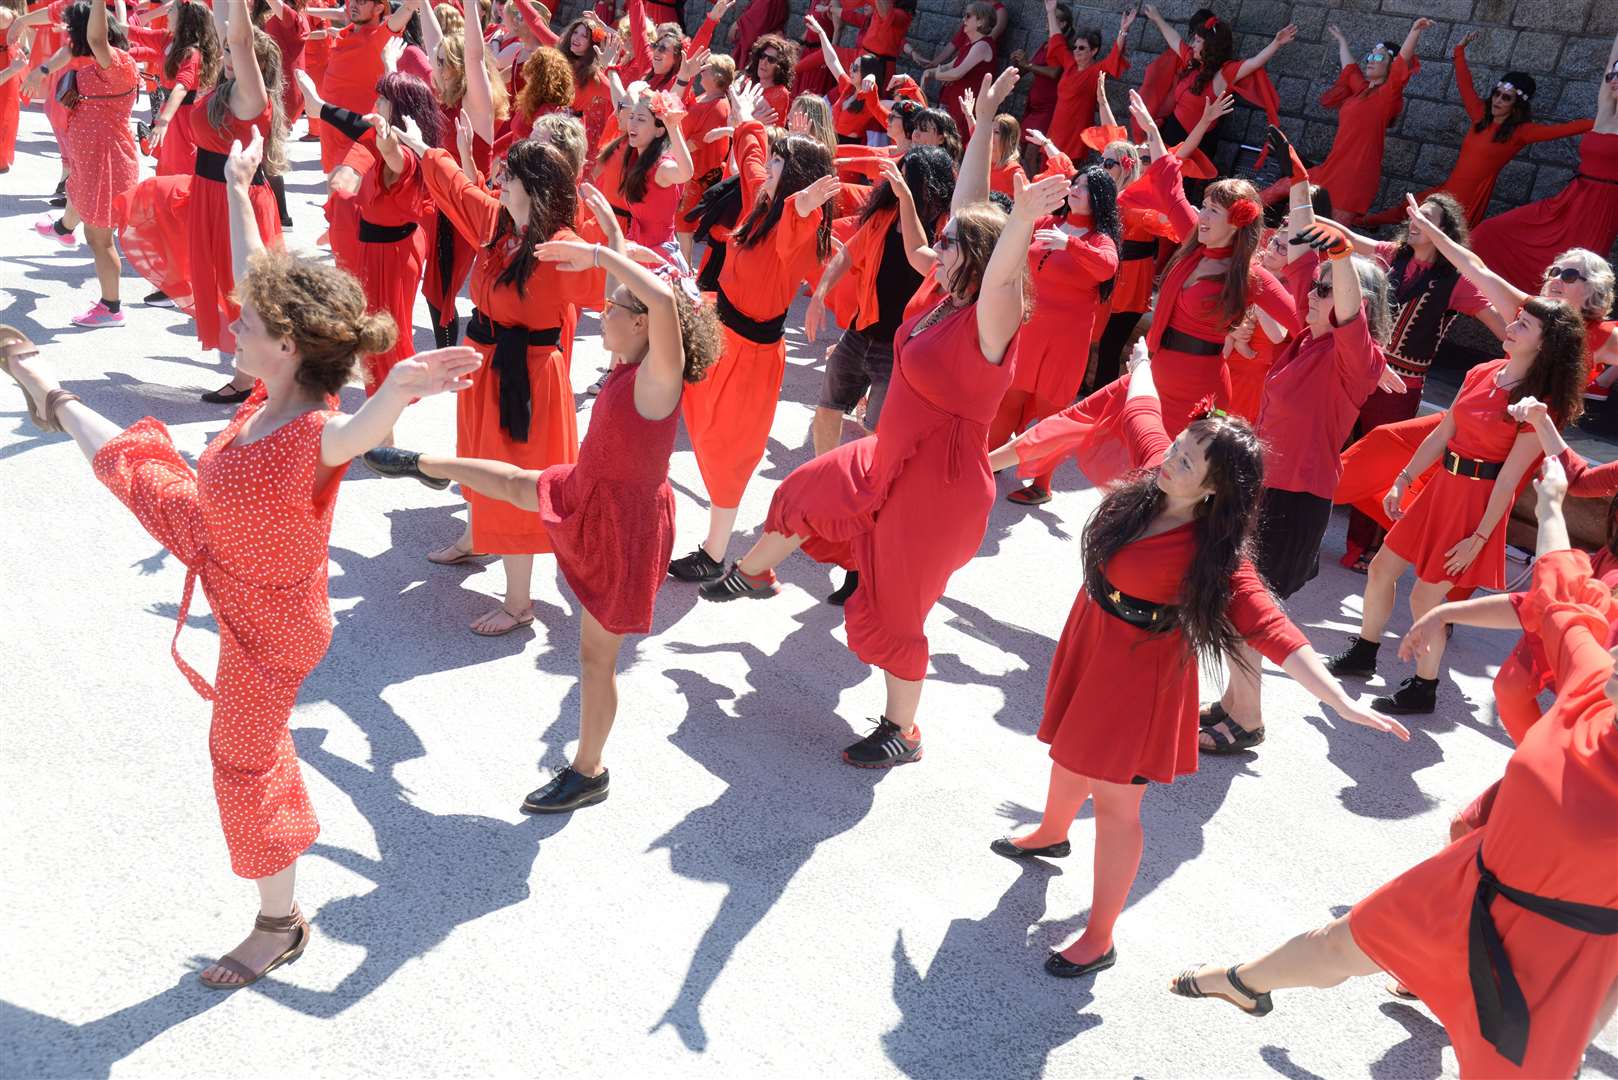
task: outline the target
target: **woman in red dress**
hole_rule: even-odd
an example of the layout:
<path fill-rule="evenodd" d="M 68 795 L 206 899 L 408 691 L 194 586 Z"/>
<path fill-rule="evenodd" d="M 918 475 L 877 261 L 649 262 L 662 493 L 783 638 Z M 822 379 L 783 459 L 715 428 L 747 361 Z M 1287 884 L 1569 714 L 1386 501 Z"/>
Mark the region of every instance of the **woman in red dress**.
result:
<path fill-rule="evenodd" d="M 561 52 L 549 46 L 543 46 L 532 53 L 524 63 L 521 90 L 516 93 L 509 131 L 512 141 L 529 137 L 537 117 L 554 112 L 570 112 L 575 96 L 572 66 Z"/>
<path fill-rule="evenodd" d="M 1022 49 L 1014 49 L 1010 55 L 1010 65 L 1026 78 L 1032 72 L 1021 121 L 1024 130 L 1051 131 L 1056 116 L 1058 85 L 1063 70 L 1051 53 L 1051 40 L 1042 41 L 1031 57 Z M 1053 36 L 1059 36 L 1072 52 L 1076 40 L 1073 9 L 1069 3 L 1057 2 L 1048 9 L 1048 28 Z M 1099 33 L 1087 30 L 1083 38 L 1086 49 L 1100 49 Z"/>
<path fill-rule="evenodd" d="M 624 131 L 602 150 L 599 176 L 605 179 L 616 172 L 616 182 L 602 189 L 622 216 L 627 213 L 626 237 L 629 242 L 660 250 L 667 256 L 678 256 L 676 213 L 684 184 L 694 176 L 694 164 L 683 132 L 684 104 L 671 93 L 642 90 L 623 112 Z"/>
<path fill-rule="evenodd" d="M 730 129 L 732 125 L 728 92 L 736 77 L 736 64 L 730 57 L 699 51 L 685 61 L 678 82 L 687 109 L 680 128 L 692 159 L 693 176 L 684 186 L 676 217 L 676 229 L 682 255 L 689 266 L 693 265 L 695 225 L 690 216 L 705 192 L 724 178 L 731 149 Z"/>
<path fill-rule="evenodd" d="M 573 68 L 575 95 L 571 106 L 574 114 L 581 119 L 585 127 L 589 157 L 593 159 L 600 148 L 602 133 L 612 115 L 612 98 L 606 75 L 601 66 L 602 47 L 607 39 L 607 30 L 599 21 L 581 16 L 564 28 L 559 46 Z"/>
<path fill-rule="evenodd" d="M 1522 71 L 1508 71 L 1495 83 L 1486 100 L 1478 96 L 1467 60 L 1466 49 L 1480 31 L 1470 31 L 1456 44 L 1453 57 L 1456 86 L 1470 122 L 1451 172 L 1442 183 L 1416 195 L 1424 203 L 1429 196 L 1444 191 L 1461 203 L 1469 226 L 1478 226 L 1486 214 L 1501 169 L 1528 145 L 1579 135 L 1590 130 L 1594 122 L 1589 118 L 1555 123 L 1539 123 L 1531 120 L 1531 104 L 1538 87 L 1532 76 Z M 1403 202 L 1363 219 L 1365 227 L 1377 227 L 1404 220 Z"/>
<path fill-rule="evenodd" d="M 744 214 L 730 234 L 715 296 L 723 338 L 722 354 L 707 377 L 687 394 L 681 408 L 710 503 L 707 537 L 696 551 L 667 565 L 668 574 L 686 582 L 711 582 L 720 577 L 742 495 L 766 449 L 786 367 L 785 323 L 793 299 L 803 284 L 831 254 L 833 209 L 829 205 L 841 190 L 826 146 L 804 135 L 785 135 L 772 152 L 764 126 L 755 118 L 770 111 L 757 88 L 744 79 L 731 89 L 730 116 L 739 120 L 733 136 Z"/>
<path fill-rule="evenodd" d="M 621 231 L 604 196 L 586 184 L 584 197 L 609 240 L 606 246 L 559 240 L 540 245 L 540 259 L 577 274 L 601 268 L 618 280 L 601 318 L 602 345 L 612 354 L 613 368 L 596 400 L 576 464 L 557 464 L 541 470 L 523 469 L 503 461 L 429 456 L 383 447 L 366 455 L 367 463 L 386 475 L 413 475 L 441 487 L 452 480 L 488 499 L 502 501 L 537 518 L 552 540 L 560 570 L 580 603 L 580 737 L 572 762 L 524 800 L 523 811 L 560 814 L 606 799 L 610 776 L 601 759 L 617 710 L 616 664 L 625 635 L 650 632 L 657 591 L 673 544 L 676 504 L 667 478 L 684 384 L 699 384 L 718 351 L 719 341 L 713 313 L 677 280 L 672 283 L 627 258 Z"/>
<path fill-rule="evenodd" d="M 176 448 L 165 425 L 148 416 L 124 431 L 64 390 L 28 359 L 33 347 L 16 336 L 0 345 L 0 362 L 30 396 L 30 411 L 51 431 L 67 430 L 93 464 L 96 475 L 188 569 L 176 625 L 175 662 L 197 693 L 213 705 L 208 745 L 215 792 L 232 871 L 257 885 L 259 914 L 249 938 L 200 973 L 203 986 L 224 990 L 241 988 L 302 954 L 311 931 L 294 902 L 296 862 L 320 831 L 301 776 L 288 721 L 301 683 L 322 659 L 334 627 L 327 598 L 328 542 L 337 489 L 351 459 L 380 442 L 412 399 L 463 388 L 477 358 L 464 348 L 423 355 L 396 367 L 387 387 L 353 416 L 336 412 L 337 397 L 360 355 L 389 345 L 394 333 L 385 316 L 366 315 L 363 295 L 351 278 L 336 269 L 262 250 L 248 188 L 263 148 L 256 133 L 251 147 L 237 146 L 228 166 L 235 268 L 243 302 L 237 322 L 240 366 L 259 380 L 254 395 L 203 453 L 194 470 Z M 212 685 L 180 657 L 177 644 L 198 581 L 219 626 L 219 663 Z"/>
<path fill-rule="evenodd" d="M 1530 291 L 1538 287 L 1542 274 L 1558 253 L 1577 246 L 1604 254 L 1618 239 L 1618 36 L 1614 39 L 1598 95 L 1593 129 L 1580 140 L 1578 170 L 1563 190 L 1557 194 L 1485 220 L 1473 232 L 1473 250 L 1496 272 L 1520 289 Z"/>
<path fill-rule="evenodd" d="M 573 395 L 562 341 L 573 333 L 577 305 L 600 302 L 603 284 L 598 274 L 572 272 L 536 259 L 534 247 L 552 239 L 572 240 L 577 203 L 576 174 L 561 152 L 534 139 L 513 144 L 506 157 L 498 196 L 467 178 L 453 156 L 405 134 L 401 141 L 420 158 L 426 185 L 438 208 L 477 250 L 470 285 L 475 310 L 466 335 L 483 360 L 470 391 L 457 400 L 457 455 L 490 458 L 533 470 L 577 461 L 578 443 Z M 542 522 L 506 503 L 468 491 L 469 526 L 457 540 L 427 556 L 433 562 L 447 566 L 497 553 L 505 565 L 507 584 L 504 602 L 472 622 L 471 629 L 482 636 L 499 636 L 534 622 L 530 588 L 535 554 L 554 550 Z"/>
<path fill-rule="evenodd" d="M 1084 378 L 1088 349 L 1075 347 L 1075 343 L 1089 343 L 1097 310 L 1111 295 L 1115 286 L 1121 230 L 1113 181 L 1103 168 L 1093 167 L 1073 175 L 1062 215 L 1037 222 L 1028 259 L 1034 298 L 1034 312 L 1019 336 L 1018 353 L 1011 384 L 990 427 L 987 446 L 998 447 L 1031 424 L 1070 405 Z M 1008 500 L 1023 505 L 1038 505 L 1051 500 L 1049 470 L 1008 494 Z"/>
<path fill-rule="evenodd" d="M 952 63 L 929 68 L 923 75 L 924 80 L 929 75 L 942 84 L 939 100 L 941 107 L 949 113 L 959 129 L 966 130 L 966 114 L 961 99 L 968 90 L 977 88 L 985 78 L 992 76 L 994 67 L 995 42 L 992 36 L 996 23 L 995 7 L 986 0 L 970 0 L 965 7 L 962 19 L 965 43 L 957 52 Z"/>
<path fill-rule="evenodd" d="M 1101 34 L 1093 29 L 1078 32 L 1071 41 L 1061 33 L 1055 0 L 1045 0 L 1045 13 L 1049 37 L 1045 46 L 1047 58 L 1061 71 L 1054 115 L 1047 133 L 1059 149 L 1075 161 L 1082 161 L 1088 148 L 1080 140 L 1080 134 L 1095 124 L 1102 75 L 1119 78 L 1128 67 L 1124 46 L 1127 33 L 1136 16 L 1135 8 L 1125 11 L 1111 49 L 1105 57 L 1101 56 Z"/>
<path fill-rule="evenodd" d="M 788 0 L 744 0 L 743 7 L 732 27 L 731 55 L 739 57 L 751 57 L 753 43 L 760 37 L 783 33 L 790 10 Z"/>
<path fill-rule="evenodd" d="M 1521 484 L 1540 456 L 1537 437 L 1507 414 L 1507 406 L 1529 396 L 1545 401 L 1561 426 L 1575 421 L 1582 407 L 1585 333 L 1581 317 L 1558 299 L 1531 298 L 1519 305 L 1505 335 L 1504 358 L 1471 368 L 1445 417 L 1422 442 L 1385 497 L 1384 510 L 1395 523 L 1369 568 L 1359 635 L 1329 663 L 1334 675 L 1364 677 L 1374 675 L 1380 637 L 1392 612 L 1398 578 L 1414 566 L 1417 580 L 1409 600 L 1413 619 L 1418 619 L 1455 588 L 1501 588 L 1505 583 L 1505 537 L 1508 515 Z M 1394 694 L 1377 698 L 1377 708 L 1396 713 L 1431 713 L 1435 707 L 1442 648 L 1423 654 L 1416 671 Z M 1441 255 L 1464 268 L 1476 257 L 1435 230 L 1429 230 Z M 1441 459 L 1445 465 L 1404 510 L 1400 506 L 1410 482 Z M 1408 200 L 1412 222 L 1422 217 L 1418 205 Z"/>
<path fill-rule="evenodd" d="M 1189 44 L 1164 20 L 1153 4 L 1145 4 L 1141 10 L 1160 31 L 1169 51 L 1178 57 L 1177 75 L 1151 115 L 1159 121 L 1164 138 L 1170 145 L 1183 140 L 1195 125 L 1208 101 L 1222 97 L 1228 90 L 1264 110 L 1270 126 L 1279 124 L 1279 98 L 1264 69 L 1279 49 L 1296 38 L 1298 28 L 1291 24 L 1277 31 L 1270 43 L 1248 60 L 1236 60 L 1233 31 L 1228 24 L 1215 18 L 1193 28 Z M 1172 423 L 1172 414 L 1165 413 L 1165 420 Z"/>
<path fill-rule="evenodd" d="M 986 79 L 976 101 L 978 124 L 970 140 L 949 218 L 935 243 L 938 278 L 947 288 L 942 301 L 904 322 L 896 333 L 893 379 L 878 434 L 839 447 L 796 468 L 776 491 L 760 540 L 718 580 L 701 589 L 708 600 L 775 595 L 774 568 L 800 546 L 813 558 L 860 571 L 859 584 L 845 606 L 848 647 L 861 659 L 885 671 L 887 706 L 875 730 L 842 752 L 845 763 L 882 769 L 920 759 L 923 737 L 915 718 L 930 654 L 923 623 L 953 574 L 974 556 L 981 544 L 996 489 L 984 449 L 988 423 L 1011 378 L 1016 335 L 1027 314 L 1026 255 L 1035 224 L 1066 198 L 1067 181 L 1058 175 L 1023 189 L 1010 219 L 986 200 L 991 121 L 1019 76 L 1010 68 L 991 84 Z"/>
<path fill-rule="evenodd" d="M 630 22 L 629 43 L 632 55 L 615 72 L 625 86 L 634 81 L 643 81 L 654 91 L 674 91 L 681 64 L 687 57 L 710 47 L 714 32 L 734 0 L 716 0 L 695 36 L 688 38 L 679 22 L 661 22 L 654 28 L 648 25 L 643 0 L 630 0 L 628 11 Z M 614 198 L 613 191 L 605 191 L 610 200 Z"/>
<path fill-rule="evenodd" d="M 777 34 L 768 34 L 757 39 L 748 53 L 740 54 L 737 63 L 740 72 L 761 89 L 765 103 L 774 113 L 774 125 L 784 126 L 792 101 L 790 86 L 793 71 L 798 61 L 799 51 L 796 44 Z"/>
<path fill-rule="evenodd" d="M 1249 304 L 1255 304 L 1292 333 L 1299 325 L 1292 297 L 1269 271 L 1253 264 L 1263 227 L 1257 191 L 1247 180 L 1223 179 L 1208 186 L 1199 212 L 1184 197 L 1179 156 L 1168 153 L 1138 94 L 1130 93 L 1132 117 L 1146 130 L 1153 161 L 1139 182 L 1186 240 L 1164 272 L 1149 338 L 1166 431 L 1176 437 L 1196 404 L 1209 395 L 1222 407 L 1229 399 L 1228 372 L 1223 355 L 1226 335 L 1245 319 Z M 1039 476 L 1072 453 L 1091 483 L 1106 484 L 1130 468 L 1119 425 L 1127 381 L 1123 378 L 1035 426 L 1016 441 L 1020 476 Z"/>
<path fill-rule="evenodd" d="M 1618 684 L 1606 645 L 1613 608 L 1608 589 L 1592 580 L 1588 558 L 1571 548 L 1560 504 L 1568 482 L 1554 458 L 1535 485 L 1539 496 L 1538 552 L 1532 588 L 1521 608 L 1521 625 L 1541 638 L 1559 690 L 1555 704 L 1508 760 L 1488 822 L 1359 901 L 1346 915 L 1251 962 L 1189 969 L 1171 983 L 1172 992 L 1189 997 L 1216 996 L 1256 1016 L 1273 1011 L 1272 992 L 1291 987 L 1332 987 L 1351 977 L 1388 971 L 1436 1015 L 1450 1037 L 1462 1077 L 1567 1077 L 1577 1075 L 1587 1047 L 1618 1005 L 1618 828 Z"/>
<path fill-rule="evenodd" d="M 12 23 L 26 13 L 26 0 L 3 0 L 0 4 L 0 174 L 8 173 L 14 162 L 21 104 L 22 73 L 26 70 L 30 54 L 28 30 L 19 29 L 17 40 L 12 41 L 9 33 Z"/>
<path fill-rule="evenodd" d="M 1039 740 L 1049 744 L 1052 763 L 1048 798 L 1039 827 L 1022 837 L 997 839 L 990 849 L 1007 858 L 1067 857 L 1069 829 L 1087 799 L 1094 798 L 1096 827 L 1094 893 L 1085 931 L 1074 943 L 1046 958 L 1045 971 L 1060 978 L 1080 977 L 1112 966 L 1118 959 L 1112 936 L 1145 848 L 1139 807 L 1148 782 L 1168 783 L 1197 769 L 1198 671 L 1202 660 L 1242 664 L 1245 641 L 1347 720 L 1408 740 L 1404 727 L 1360 705 L 1330 676 L 1302 633 L 1281 613 L 1247 556 L 1263 478 L 1262 449 L 1250 426 L 1238 419 L 1214 414 L 1196 419 L 1172 442 L 1165 432 L 1148 361 L 1132 371 L 1122 426 L 1136 473 L 1106 496 L 1084 529 L 1084 580 L 1052 659 Z M 1015 454 L 1005 448 L 990 458 L 991 465 L 1013 463 Z"/>
<path fill-rule="evenodd" d="M 191 175 L 195 166 L 195 146 L 190 133 L 190 114 L 200 93 L 211 89 L 218 80 L 222 64 L 222 48 L 210 9 L 198 0 L 180 0 L 170 13 L 167 40 L 161 51 L 159 82 L 169 95 L 153 124 L 147 147 L 157 156 L 157 175 Z"/>
<path fill-rule="evenodd" d="M 390 13 L 388 0 L 344 0 L 348 24 L 339 30 L 328 31 L 330 47 L 325 67 L 318 84 L 322 99 L 338 107 L 362 114 L 374 99 L 376 81 L 384 72 L 383 51 L 389 41 L 401 33 L 416 11 L 410 4 L 402 4 Z M 322 170 L 330 171 L 341 163 L 349 148 L 350 138 L 320 124 Z"/>

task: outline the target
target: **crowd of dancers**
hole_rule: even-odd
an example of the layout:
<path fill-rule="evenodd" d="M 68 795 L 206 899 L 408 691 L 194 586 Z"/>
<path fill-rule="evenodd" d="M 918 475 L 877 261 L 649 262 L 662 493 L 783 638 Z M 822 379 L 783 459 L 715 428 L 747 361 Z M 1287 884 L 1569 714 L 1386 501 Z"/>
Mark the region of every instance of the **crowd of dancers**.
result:
<path fill-rule="evenodd" d="M 1618 495 L 1618 466 L 1588 466 L 1560 437 L 1618 376 L 1612 245 L 1618 238 L 1618 41 L 1601 72 L 1590 118 L 1536 121 L 1534 79 L 1512 70 L 1480 93 L 1461 38 L 1453 70 L 1470 121 L 1448 179 L 1377 210 L 1383 150 L 1429 20 L 1361 53 L 1333 26 L 1341 72 L 1319 101 L 1340 118 L 1329 155 L 1310 166 L 1286 138 L 1265 64 L 1297 35 L 1286 25 L 1254 56 L 1237 56 L 1231 25 L 1203 9 L 1182 29 L 1143 7 L 1164 44 L 1118 124 L 1105 81 L 1126 71 L 1130 9 L 1110 42 L 1057 0 L 1044 0 L 1045 44 L 1001 58 L 1005 5 L 970 0 L 954 41 L 930 54 L 908 38 L 914 0 L 815 0 L 793 40 L 785 0 L 717 0 L 693 36 L 660 0 L 603 1 L 556 32 L 542 3 L 351 0 L 340 10 L 285 0 L 0 2 L 0 173 L 10 169 L 21 103 L 40 102 L 61 145 L 62 177 L 41 235 L 92 250 L 99 296 L 73 323 L 102 331 L 125 323 L 124 260 L 153 287 L 142 303 L 180 306 L 230 379 L 204 399 L 240 407 L 192 469 L 156 418 L 121 429 L 63 388 L 26 335 L 0 328 L 0 364 L 24 391 L 33 425 L 72 436 L 101 480 L 187 568 L 179 628 L 199 582 L 220 628 L 220 664 L 211 682 L 173 655 L 213 713 L 209 751 L 231 869 L 260 892 L 254 932 L 200 976 L 210 988 L 241 988 L 302 954 L 311 932 L 293 897 L 296 863 L 318 832 L 287 724 L 300 687 L 331 641 L 326 552 L 339 482 L 351 462 L 465 496 L 467 528 L 425 557 L 440 565 L 500 557 L 505 599 L 470 628 L 494 636 L 531 624 L 534 557 L 549 553 L 579 602 L 580 732 L 572 763 L 524 799 L 526 812 L 564 813 L 604 801 L 622 640 L 649 631 L 660 588 L 695 588 L 707 602 L 771 598 L 794 551 L 841 568 L 848 648 L 887 682 L 881 720 L 841 758 L 866 769 L 920 761 L 928 614 L 981 544 L 1002 470 L 1024 477 L 1009 499 L 1039 505 L 1066 460 L 1106 491 L 1073 552 L 1084 578 L 1052 660 L 1038 738 L 1050 747 L 1049 796 L 1037 827 L 990 845 L 1008 859 L 1064 858 L 1080 807 L 1095 803 L 1094 895 L 1084 932 L 1045 963 L 1052 976 L 1083 977 L 1118 961 L 1112 938 L 1142 856 L 1144 790 L 1197 770 L 1199 755 L 1251 751 L 1264 741 L 1261 656 L 1347 720 L 1406 740 L 1401 720 L 1435 710 L 1445 641 L 1456 624 L 1523 631 L 1496 682 L 1500 719 L 1516 745 L 1504 774 L 1453 819 L 1451 844 L 1325 925 L 1249 962 L 1186 970 L 1169 988 L 1264 1015 L 1275 991 L 1385 971 L 1444 1022 L 1465 1075 L 1571 1076 L 1618 1001 L 1618 685 L 1607 646 L 1618 638 L 1618 500 L 1595 560 L 1570 546 L 1563 497 Z M 740 500 L 764 455 L 784 377 L 786 322 L 806 289 L 808 341 L 832 336 L 810 435 L 815 454 L 777 487 L 751 548 L 731 558 Z M 1345 562 L 1367 574 L 1360 633 L 1322 657 L 1282 607 L 1314 578 L 1334 502 L 1353 505 Z M 300 114 L 320 148 L 329 261 L 288 251 L 287 141 Z M 1551 198 L 1486 217 L 1499 171 L 1528 143 L 1578 136 L 1579 172 Z M 1498 359 L 1472 367 L 1449 409 L 1419 416 L 1427 372 L 1459 315 L 1479 318 L 1500 340 Z M 1266 112 L 1273 184 L 1218 174 L 1216 137 L 1238 100 Z M 679 558 L 668 464 L 683 422 L 710 505 L 701 541 Z M 1372 676 L 1405 571 L 1416 575 L 1400 660 L 1415 666 L 1396 691 L 1363 703 L 1341 681 Z M 579 312 L 594 311 L 611 361 L 580 441 L 570 365 Z M 413 401 L 455 393 L 454 454 L 394 446 L 393 426 Z M 1506 523 L 1528 483 L 1537 495 L 1537 559 L 1527 591 L 1506 593 Z M 414 349 L 412 312 L 423 297 L 437 349 Z M 1202 706 L 1199 671 L 1224 666 L 1223 696 Z M 358 378 L 367 400 L 348 415 L 335 395 Z M 1003 107 L 1027 79 L 1021 118 Z"/>

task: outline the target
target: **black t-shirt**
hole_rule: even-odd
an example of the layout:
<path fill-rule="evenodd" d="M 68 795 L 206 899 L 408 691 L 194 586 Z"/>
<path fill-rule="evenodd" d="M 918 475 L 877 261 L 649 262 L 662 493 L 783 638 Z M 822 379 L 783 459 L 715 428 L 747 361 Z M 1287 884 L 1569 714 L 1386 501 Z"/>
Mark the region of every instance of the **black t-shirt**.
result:
<path fill-rule="evenodd" d="M 923 280 L 923 276 L 912 267 L 908 259 L 901 226 L 896 218 L 885 239 L 881 262 L 877 270 L 876 287 L 879 309 L 877 321 L 862 331 L 872 337 L 891 339 L 903 321 L 905 309 Z"/>

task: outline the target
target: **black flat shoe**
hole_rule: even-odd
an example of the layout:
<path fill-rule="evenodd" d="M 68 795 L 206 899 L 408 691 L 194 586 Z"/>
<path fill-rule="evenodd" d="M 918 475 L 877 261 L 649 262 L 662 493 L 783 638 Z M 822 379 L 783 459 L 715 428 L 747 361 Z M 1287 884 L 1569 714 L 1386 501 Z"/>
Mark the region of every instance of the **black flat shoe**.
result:
<path fill-rule="evenodd" d="M 1376 697 L 1370 705 L 1374 710 L 1391 715 L 1429 714 L 1435 711 L 1438 681 L 1413 676 L 1406 679 L 1393 694 Z"/>
<path fill-rule="evenodd" d="M 201 401 L 211 404 L 230 405 L 239 404 L 246 401 L 251 394 L 251 388 L 239 390 L 228 384 L 218 390 L 204 392 L 200 396 Z"/>
<path fill-rule="evenodd" d="M 713 582 L 725 574 L 725 565 L 712 557 L 700 546 L 692 552 L 670 563 L 668 569 L 669 576 L 681 581 L 696 583 Z"/>
<path fill-rule="evenodd" d="M 523 812 L 532 814 L 565 813 L 604 801 L 608 797 L 609 773 L 605 769 L 596 777 L 586 777 L 569 766 L 557 772 L 551 781 L 528 795 L 521 808 Z"/>
<path fill-rule="evenodd" d="M 1066 858 L 1071 852 L 1071 843 L 1066 840 L 1042 847 L 1028 848 L 1016 845 L 1010 837 L 1002 837 L 991 842 L 990 851 L 1009 859 L 1024 860 L 1035 858 Z"/>
<path fill-rule="evenodd" d="M 1044 968 L 1047 973 L 1058 978 L 1077 978 L 1107 969 L 1115 965 L 1117 961 L 1116 947 L 1112 947 L 1101 956 L 1086 964 L 1075 964 L 1067 960 L 1058 952 L 1052 952 L 1045 962 Z"/>
<path fill-rule="evenodd" d="M 1325 667 L 1333 675 L 1339 678 L 1349 677 L 1362 678 L 1369 678 L 1375 675 L 1379 644 L 1366 641 L 1356 635 L 1345 649 L 1325 660 Z"/>
<path fill-rule="evenodd" d="M 856 590 L 859 582 L 859 572 L 855 570 L 848 570 L 845 575 L 842 585 L 826 598 L 826 603 L 837 606 L 843 606 Z"/>
<path fill-rule="evenodd" d="M 773 579 L 761 584 L 750 579 L 741 572 L 738 563 L 733 563 L 727 571 L 717 579 L 700 587 L 699 594 L 705 600 L 723 602 L 741 598 L 771 599 L 779 593 L 779 586 Z"/>
<path fill-rule="evenodd" d="M 395 447 L 376 447 L 364 454 L 361 459 L 368 469 L 380 476 L 388 478 L 412 478 L 435 490 L 445 490 L 451 482 L 447 479 L 429 477 L 419 469 L 420 453 Z"/>
<path fill-rule="evenodd" d="M 171 308 L 176 306 L 173 300 L 160 289 L 145 296 L 142 303 L 147 306 Z"/>

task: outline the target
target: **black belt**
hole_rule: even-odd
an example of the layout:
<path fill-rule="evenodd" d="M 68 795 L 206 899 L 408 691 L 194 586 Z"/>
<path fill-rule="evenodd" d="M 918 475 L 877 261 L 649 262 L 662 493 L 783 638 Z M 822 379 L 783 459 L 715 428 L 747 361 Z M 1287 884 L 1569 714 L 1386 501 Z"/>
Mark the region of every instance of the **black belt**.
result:
<path fill-rule="evenodd" d="M 1103 577 L 1103 589 L 1095 599 L 1106 612 L 1136 627 L 1149 630 L 1162 630 L 1173 624 L 1177 613 L 1176 605 L 1160 604 L 1140 599 L 1121 592 Z"/>
<path fill-rule="evenodd" d="M 746 340 L 761 345 L 774 345 L 782 340 L 788 312 L 767 320 L 755 320 L 738 311 L 721 287 L 716 291 L 717 311 L 721 324 Z"/>
<path fill-rule="evenodd" d="M 1224 346 L 1222 342 L 1210 341 L 1193 336 L 1170 327 L 1166 328 L 1160 341 L 1161 348 L 1202 356 L 1216 356 L 1222 354 Z"/>
<path fill-rule="evenodd" d="M 1158 250 L 1158 241 L 1154 239 L 1146 240 L 1126 240 L 1122 242 L 1120 254 L 1120 261 L 1130 261 L 1151 258 L 1155 258 Z"/>
<path fill-rule="evenodd" d="M 1495 462 L 1472 459 L 1462 457 L 1452 450 L 1446 449 L 1443 462 L 1444 469 L 1451 474 L 1472 479 L 1494 480 L 1500 474 L 1504 462 Z"/>
<path fill-rule="evenodd" d="M 630 210 L 613 205 L 612 209 L 615 215 L 627 222 L 632 221 L 632 215 Z"/>
<path fill-rule="evenodd" d="M 359 225 L 358 238 L 362 243 L 391 243 L 406 239 L 414 233 L 418 226 L 414 221 L 395 226 L 376 224 L 361 217 Z"/>
<path fill-rule="evenodd" d="M 197 176 L 223 183 L 226 179 L 225 170 L 228 156 L 198 147 L 196 151 L 195 167 L 194 171 Z M 250 182 L 254 185 L 261 185 L 267 183 L 267 178 L 261 165 Z"/>
<path fill-rule="evenodd" d="M 1582 179 L 1600 183 L 1618 185 L 1618 178 L 1610 178 L 1593 176 L 1580 172 L 1575 172 L 1573 179 Z"/>
<path fill-rule="evenodd" d="M 500 426 L 519 442 L 528 441 L 532 407 L 531 388 L 527 365 L 527 351 L 530 346 L 558 346 L 562 334 L 559 328 L 533 329 L 520 326 L 506 326 L 493 322 L 484 313 L 475 309 L 466 329 L 467 340 L 494 347 L 491 362 L 499 381 Z"/>
<path fill-rule="evenodd" d="M 1618 936 L 1618 909 L 1554 899 L 1519 891 L 1501 883 L 1484 864 L 1480 845 L 1475 858 L 1480 877 L 1473 900 L 1468 933 L 1468 969 L 1481 1035 L 1513 1064 L 1522 1065 L 1529 1036 L 1530 1012 L 1490 911 L 1491 901 L 1499 895 L 1528 911 L 1566 927 L 1593 935 Z"/>

